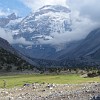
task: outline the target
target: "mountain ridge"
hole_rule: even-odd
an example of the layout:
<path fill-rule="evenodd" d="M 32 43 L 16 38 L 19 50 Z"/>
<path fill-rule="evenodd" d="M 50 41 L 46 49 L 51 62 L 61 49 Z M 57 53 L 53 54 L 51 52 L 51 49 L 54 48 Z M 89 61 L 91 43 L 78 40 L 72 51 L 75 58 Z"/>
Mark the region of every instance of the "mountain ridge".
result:
<path fill-rule="evenodd" d="M 71 31 L 71 21 L 70 16 L 71 10 L 68 8 L 63 6 L 57 5 L 46 5 L 36 11 L 32 13 L 28 16 L 24 18 L 21 22 L 19 26 L 21 28 L 17 29 L 19 30 L 18 34 L 15 34 L 14 37 L 16 39 L 23 38 L 27 41 L 34 43 L 27 46 L 26 46 L 22 44 L 16 44 L 14 47 L 21 52 L 21 50 L 23 54 L 23 51 L 26 55 L 34 58 L 38 58 L 42 59 L 43 58 L 48 59 L 51 55 L 55 55 L 57 51 L 59 51 L 61 48 L 59 46 L 55 46 L 50 44 L 46 44 L 47 42 L 52 40 L 54 37 L 54 35 L 55 33 L 60 34 L 64 33 L 67 34 L 66 32 Z M 44 43 L 40 42 L 43 41 Z M 51 58 L 53 58 L 52 56 Z"/>
<path fill-rule="evenodd" d="M 91 63 L 91 61 L 96 61 L 97 58 L 99 62 L 99 58 L 100 42 L 100 28 L 98 28 L 90 32 L 88 36 L 85 39 L 77 41 L 74 41 L 67 43 L 64 44 L 52 45 L 47 42 L 51 40 L 55 37 L 53 35 L 54 33 L 63 34 L 61 33 L 68 34 L 66 33 L 72 31 L 71 26 L 72 24 L 70 16 L 71 11 L 69 8 L 58 5 L 47 5 L 40 8 L 36 11 L 32 13 L 24 18 L 18 19 L 13 20 L 13 22 L 10 21 L 10 24 L 7 24 L 5 28 L 9 29 L 13 32 L 15 41 L 17 39 L 18 39 L 22 38 L 31 43 L 32 44 L 25 45 L 22 43 L 12 45 L 14 48 L 22 53 L 22 55 L 26 55 L 27 60 L 29 60 L 27 57 L 35 59 L 40 59 L 53 60 L 57 60 L 63 62 L 64 60 L 65 64 L 69 59 L 69 63 L 72 60 L 76 59 L 76 61 L 77 63 L 79 59 L 80 62 L 85 62 L 87 59 L 87 63 Z M 10 18 L 14 18 L 14 14 L 12 14 L 12 17 L 10 15 L 9 19 Z M 80 59 L 82 59 L 83 57 L 84 61 Z M 18 21 L 15 21 L 16 20 Z M 18 23 L 15 23 L 16 22 Z"/>

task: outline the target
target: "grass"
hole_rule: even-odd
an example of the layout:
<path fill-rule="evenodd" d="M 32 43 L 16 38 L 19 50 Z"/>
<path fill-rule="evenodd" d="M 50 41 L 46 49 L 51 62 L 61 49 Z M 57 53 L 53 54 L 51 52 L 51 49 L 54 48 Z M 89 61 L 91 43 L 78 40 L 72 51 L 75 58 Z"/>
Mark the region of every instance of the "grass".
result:
<path fill-rule="evenodd" d="M 16 86 L 19 86 L 17 87 L 22 86 L 24 85 L 22 84 L 28 83 L 32 83 L 36 82 L 41 83 L 46 82 L 44 83 L 49 83 L 64 84 L 78 84 L 90 82 L 100 82 L 100 77 L 90 78 L 83 78 L 78 75 L 74 74 L 68 75 L 43 75 L 40 74 L 36 75 L 15 75 L 5 76 L 7 75 L 3 76 L 0 76 L 0 88 L 4 88 L 4 81 L 3 80 L 7 81 L 6 82 L 6 87 L 9 88 Z"/>

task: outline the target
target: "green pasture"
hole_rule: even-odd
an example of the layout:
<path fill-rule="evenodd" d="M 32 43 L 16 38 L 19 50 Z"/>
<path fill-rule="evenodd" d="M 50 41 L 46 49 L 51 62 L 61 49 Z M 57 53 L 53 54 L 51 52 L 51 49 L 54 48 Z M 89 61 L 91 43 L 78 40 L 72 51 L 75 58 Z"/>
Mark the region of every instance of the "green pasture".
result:
<path fill-rule="evenodd" d="M 48 83 L 63 84 L 78 84 L 90 82 L 100 82 L 100 77 L 88 78 L 79 77 L 81 76 L 79 75 L 74 74 L 68 75 L 50 75 L 52 74 L 48 75 L 43 75 L 39 74 L 35 75 L 37 74 L 33 75 L 35 74 L 31 75 L 13 75 L 7 76 L 9 75 L 0 76 L 0 88 L 4 88 L 4 85 L 7 89 L 8 88 L 19 86 L 17 87 L 22 86 L 24 85 L 22 84 L 29 83 L 36 83 L 34 82 L 39 83 L 44 83 L 42 82 Z"/>

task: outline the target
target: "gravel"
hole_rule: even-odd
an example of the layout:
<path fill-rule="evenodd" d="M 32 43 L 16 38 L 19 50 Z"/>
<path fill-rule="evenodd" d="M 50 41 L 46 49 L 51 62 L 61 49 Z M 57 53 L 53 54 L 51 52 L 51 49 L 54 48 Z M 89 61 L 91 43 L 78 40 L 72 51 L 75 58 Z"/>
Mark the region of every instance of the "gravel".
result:
<path fill-rule="evenodd" d="M 0 89 L 0 100 L 100 100 L 100 83 L 93 83 L 77 84 L 52 84 L 46 83 L 40 84 L 36 83 L 30 84 L 27 83 L 25 84 L 21 87 L 20 88 L 16 87 L 11 89 Z"/>

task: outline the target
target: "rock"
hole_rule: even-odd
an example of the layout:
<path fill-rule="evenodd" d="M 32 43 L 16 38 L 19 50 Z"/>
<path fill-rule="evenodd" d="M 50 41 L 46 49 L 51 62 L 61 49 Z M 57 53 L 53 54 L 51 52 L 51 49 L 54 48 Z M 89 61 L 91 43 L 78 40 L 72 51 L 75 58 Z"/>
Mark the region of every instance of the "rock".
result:
<path fill-rule="evenodd" d="M 0 93 L 4 96 L 8 95 L 9 93 L 7 91 L 3 91 Z"/>
<path fill-rule="evenodd" d="M 32 87 L 34 89 L 38 88 L 33 84 Z"/>
<path fill-rule="evenodd" d="M 69 85 L 49 84 L 26 84 L 24 85 L 29 87 L 18 88 L 8 89 L 1 89 L 0 92 L 0 100 L 100 100 L 100 84 L 98 83 L 90 83 L 92 84 L 88 83 L 89 84 L 85 83 L 87 84 L 73 85 L 69 84 Z M 33 88 L 37 90 L 35 90 L 31 89 Z"/>
<path fill-rule="evenodd" d="M 51 90 L 54 88 L 52 87 L 48 88 Z"/>
<path fill-rule="evenodd" d="M 18 96 L 18 99 L 22 99 L 21 95 L 19 98 Z"/>
<path fill-rule="evenodd" d="M 42 90 L 42 92 L 45 92 L 47 90 Z"/>
<path fill-rule="evenodd" d="M 27 83 L 22 86 L 28 86 L 28 87 L 32 85 L 28 83 Z"/>
<path fill-rule="evenodd" d="M 9 100 L 13 100 L 14 98 L 13 97 L 9 97 Z"/>
<path fill-rule="evenodd" d="M 94 96 L 93 99 L 90 100 L 100 100 L 100 96 Z"/>
<path fill-rule="evenodd" d="M 47 87 L 48 88 L 52 90 L 55 86 L 54 84 L 48 84 Z"/>

